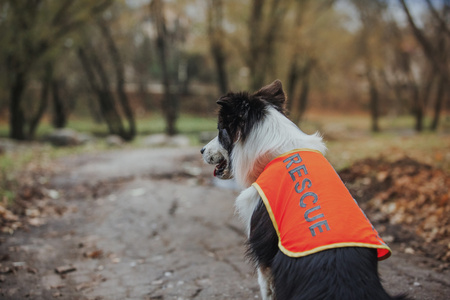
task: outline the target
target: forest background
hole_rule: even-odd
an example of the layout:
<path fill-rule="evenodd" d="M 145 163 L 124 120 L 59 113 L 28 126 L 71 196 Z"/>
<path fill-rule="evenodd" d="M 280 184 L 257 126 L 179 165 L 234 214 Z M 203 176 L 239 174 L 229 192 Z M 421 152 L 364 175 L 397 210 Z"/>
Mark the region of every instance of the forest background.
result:
<path fill-rule="evenodd" d="M 141 191 L 155 180 L 166 180 L 171 190 L 174 182 L 197 186 L 207 193 L 217 183 L 201 159 L 199 148 L 217 133 L 216 99 L 228 91 L 246 90 L 252 92 L 277 79 L 281 80 L 288 99 L 288 117 L 307 133 L 321 132 L 327 145 L 327 157 L 380 232 L 403 253 L 436 258 L 439 271 L 450 270 L 450 0 L 96 0 L 0 0 L 0 233 L 0 245 L 4 247 L 15 231 L 43 226 L 56 217 L 69 218 L 72 204 L 93 206 L 89 200 L 118 192 L 120 182 L 137 180 Z M 27 282 L 7 264 L 19 258 L 8 252 L 0 261 L 0 282 L 7 280 L 12 290 Z M 107 181 L 96 182 L 94 173 L 76 180 L 67 174 L 98 162 L 112 168 Z M 176 162 L 178 171 L 165 177 L 167 170 L 147 167 L 165 160 Z M 432 296 L 447 293 L 431 285 L 422 291 Z M 41 269 L 54 273 L 51 258 Z M 168 216 L 172 217 L 178 205 L 176 198 Z M 194 146 L 175 149 L 159 148 L 173 145 Z M 84 201 L 70 202 L 72 193 Z M 67 177 L 67 183 L 58 185 L 53 182 Z M 211 215 L 208 206 L 200 215 Z M 135 220 L 136 214 L 130 209 L 129 218 Z M 418 263 L 413 278 L 423 266 Z M 128 203 L 128 198 L 113 203 Z M 56 147 L 64 144 L 77 147 Z M 36 234 L 32 229 L 27 238 Z"/>
<path fill-rule="evenodd" d="M 28 1 L 0 0 L 0 135 L 17 140 L 32 140 L 43 136 L 54 128 L 70 127 L 100 135 L 114 134 L 130 142 L 136 135 L 162 131 L 172 136 L 186 126 L 177 124 L 180 117 L 199 119 L 198 130 L 215 130 L 214 118 L 215 99 L 230 90 L 256 90 L 278 78 L 284 83 L 291 119 L 297 123 L 320 114 L 322 118 L 338 115 L 350 118 L 358 115 L 371 120 L 366 129 L 376 132 L 397 127 L 412 128 L 416 131 L 448 131 L 450 127 L 449 108 L 450 1 L 446 0 L 249 0 L 245 1 L 203 0 L 103 0 L 99 1 L 79 0 L 34 0 Z"/>

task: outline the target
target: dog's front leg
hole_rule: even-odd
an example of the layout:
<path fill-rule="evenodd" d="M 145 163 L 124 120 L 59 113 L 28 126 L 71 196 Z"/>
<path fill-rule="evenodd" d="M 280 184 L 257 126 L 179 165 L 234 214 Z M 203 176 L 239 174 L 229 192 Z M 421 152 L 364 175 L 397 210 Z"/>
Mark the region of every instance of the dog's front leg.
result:
<path fill-rule="evenodd" d="M 235 204 L 235 208 L 237 213 L 242 221 L 246 227 L 246 233 L 249 237 L 250 231 L 251 219 L 252 215 L 260 200 L 260 197 L 256 189 L 252 186 L 240 192 L 240 195 L 236 199 Z"/>
<path fill-rule="evenodd" d="M 247 227 L 247 235 L 250 235 L 251 219 L 254 211 L 260 201 L 260 197 L 256 189 L 252 186 L 241 192 L 241 194 L 237 198 L 235 204 L 236 210 L 238 214 L 244 223 Z M 271 276 L 271 271 L 269 267 L 257 267 L 258 278 L 258 282 L 260 286 L 261 295 L 263 300 L 275 300 L 274 291 Z"/>
<path fill-rule="evenodd" d="M 265 267 L 267 268 L 258 267 L 257 272 L 258 270 L 258 282 L 260 286 L 261 295 L 263 300 L 274 300 L 274 294 L 271 276 L 270 268 Z"/>

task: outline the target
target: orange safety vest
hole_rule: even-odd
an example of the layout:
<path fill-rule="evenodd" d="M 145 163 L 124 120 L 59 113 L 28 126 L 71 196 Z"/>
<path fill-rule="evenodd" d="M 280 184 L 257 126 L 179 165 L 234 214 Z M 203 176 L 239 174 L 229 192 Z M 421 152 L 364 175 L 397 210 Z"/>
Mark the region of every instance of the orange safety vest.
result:
<path fill-rule="evenodd" d="M 391 253 L 390 248 L 386 245 L 358 205 L 332 166 L 319 151 L 308 149 L 298 149 L 281 155 L 269 163 L 253 185 L 257 190 L 265 205 L 279 238 L 279 248 L 285 254 L 292 257 L 301 257 L 331 248 L 350 247 L 358 247 L 377 248 L 379 261 L 388 258 Z"/>

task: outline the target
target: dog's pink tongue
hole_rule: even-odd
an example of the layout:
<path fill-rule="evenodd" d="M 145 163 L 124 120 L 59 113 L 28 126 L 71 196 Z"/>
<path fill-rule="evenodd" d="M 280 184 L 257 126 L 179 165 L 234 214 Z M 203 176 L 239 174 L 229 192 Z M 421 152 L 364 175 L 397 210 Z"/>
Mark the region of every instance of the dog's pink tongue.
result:
<path fill-rule="evenodd" d="M 216 170 L 215 168 L 213 173 L 214 177 L 216 177 Z"/>

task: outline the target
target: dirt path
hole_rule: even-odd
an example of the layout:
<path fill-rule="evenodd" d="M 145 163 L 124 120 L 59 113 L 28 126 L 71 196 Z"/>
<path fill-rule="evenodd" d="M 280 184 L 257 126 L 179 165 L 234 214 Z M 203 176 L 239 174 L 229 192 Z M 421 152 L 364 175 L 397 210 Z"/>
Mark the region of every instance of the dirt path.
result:
<path fill-rule="evenodd" d="M 229 189 L 221 189 L 211 184 L 211 167 L 202 165 L 198 149 L 184 149 L 122 150 L 100 154 L 83 155 L 62 161 L 69 171 L 54 178 L 52 185 L 62 196 L 56 201 L 68 209 L 62 216 L 49 219 L 45 225 L 25 231 L 19 231 L 11 236 L 2 236 L 0 247 L 1 266 L 0 285 L 0 299 L 259 299 L 258 286 L 253 271 L 244 258 L 244 236 L 241 225 L 233 213 L 233 202 L 237 192 Z M 437 261 L 420 256 L 396 252 L 397 245 L 393 244 L 394 255 L 386 261 L 380 263 L 380 271 L 388 290 L 393 293 L 407 292 L 415 299 L 450 299 L 450 271 L 440 269 Z M 65 266 L 61 270 L 67 274 L 57 274 L 55 269 Z"/>

